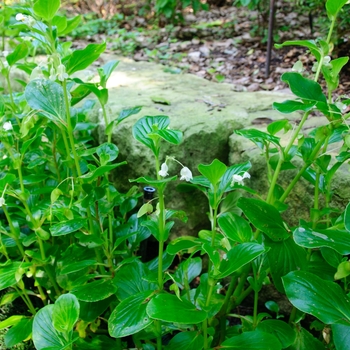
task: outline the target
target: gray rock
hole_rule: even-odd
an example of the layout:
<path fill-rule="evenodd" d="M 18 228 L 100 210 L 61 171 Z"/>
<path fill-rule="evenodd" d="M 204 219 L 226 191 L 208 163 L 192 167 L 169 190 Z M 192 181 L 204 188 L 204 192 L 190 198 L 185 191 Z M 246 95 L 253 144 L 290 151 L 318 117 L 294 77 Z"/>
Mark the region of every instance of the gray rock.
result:
<path fill-rule="evenodd" d="M 188 53 L 188 59 L 193 62 L 199 62 L 200 60 L 201 52 L 199 51 L 194 51 L 196 52 L 192 52 Z"/>

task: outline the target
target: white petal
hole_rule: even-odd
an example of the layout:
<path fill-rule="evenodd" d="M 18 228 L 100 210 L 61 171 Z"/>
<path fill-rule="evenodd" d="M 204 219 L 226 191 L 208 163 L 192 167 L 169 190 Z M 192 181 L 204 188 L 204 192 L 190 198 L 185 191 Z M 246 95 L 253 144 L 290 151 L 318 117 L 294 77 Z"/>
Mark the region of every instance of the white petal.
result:
<path fill-rule="evenodd" d="M 159 175 L 163 177 L 166 177 L 168 174 L 168 167 L 166 163 L 163 163 L 161 166 L 161 170 L 159 171 Z"/>
<path fill-rule="evenodd" d="M 12 124 L 9 120 L 8 122 L 6 122 L 4 123 L 3 128 L 5 131 L 9 131 L 13 129 Z"/>
<path fill-rule="evenodd" d="M 5 205 L 6 205 L 5 201 L 3 197 L 0 197 L 0 207 L 4 206 Z"/>
<path fill-rule="evenodd" d="M 192 173 L 189 168 L 185 167 L 183 167 L 180 172 L 181 177 L 180 180 L 184 180 L 189 181 L 194 177 L 192 177 Z"/>

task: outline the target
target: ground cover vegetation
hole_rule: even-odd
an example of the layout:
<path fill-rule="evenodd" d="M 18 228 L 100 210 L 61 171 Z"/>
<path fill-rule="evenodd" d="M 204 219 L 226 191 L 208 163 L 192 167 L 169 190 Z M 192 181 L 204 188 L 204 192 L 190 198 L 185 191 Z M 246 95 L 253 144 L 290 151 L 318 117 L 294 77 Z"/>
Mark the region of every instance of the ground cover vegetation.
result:
<path fill-rule="evenodd" d="M 119 148 L 111 142 L 114 127 L 130 116 L 142 112 L 140 105 L 115 113 L 107 114 L 108 95 L 107 82 L 119 61 L 111 61 L 96 70 L 97 81 L 84 81 L 74 74 L 90 67 L 106 49 L 106 43 L 91 43 L 80 49 L 72 49 L 72 42 L 61 40 L 79 26 L 81 18 L 61 15 L 59 0 L 39 0 L 1 8 L 8 39 L 0 64 L 5 83 L 0 101 L 1 118 L 0 177 L 0 244 L 1 258 L 0 273 L 1 305 L 23 303 L 23 311 L 0 322 L 0 329 L 8 328 L 3 340 L 9 349 L 22 342 L 32 342 L 36 349 L 189 349 L 348 349 L 350 342 L 349 260 L 350 207 L 332 208 L 332 179 L 349 160 L 348 96 L 333 96 L 339 84 L 339 75 L 349 57 L 332 57 L 332 34 L 346 0 L 328 0 L 325 8 L 330 24 L 327 36 L 316 40 L 290 40 L 278 46 L 304 46 L 314 58 L 313 70 L 307 70 L 300 61 L 281 77 L 295 97 L 282 103 L 274 103 L 273 107 L 285 115 L 299 110 L 303 115 L 297 126 L 284 119 L 269 124 L 266 132 L 253 129 L 237 130 L 236 134 L 254 142 L 265 157 L 269 185 L 266 197 L 248 187 L 250 163 L 226 165 L 216 158 L 209 164 L 199 164 L 197 177 L 186 166 L 186 161 L 162 153 L 162 145 L 166 142 L 181 147 L 182 131 L 171 129 L 169 116 L 140 116 L 132 131 L 132 136 L 154 155 L 154 169 L 136 179 L 130 179 L 130 190 L 126 193 L 118 192 L 118 181 L 110 182 L 111 172 L 116 180 L 125 162 L 117 162 Z M 182 236 L 168 243 L 169 234 L 177 219 L 186 221 L 186 214 L 179 208 L 167 208 L 165 199 L 167 184 L 179 180 L 178 191 L 202 191 L 207 199 L 210 229 L 200 231 L 197 237 Z M 314 196 L 309 220 L 300 220 L 298 227 L 292 227 L 280 216 L 288 207 L 288 196 L 301 178 L 314 186 Z M 264 309 L 259 308 L 259 294 L 265 285 L 273 286 L 290 301 L 290 310 L 282 313 L 276 300 L 266 300 Z M 98 125 L 89 120 L 88 113 L 96 103 L 101 110 L 101 121 L 104 125 L 106 142 L 96 146 L 92 134 Z M 148 261 L 143 244 L 152 235 L 158 244 L 158 257 Z M 312 115 L 325 118 L 325 124 L 303 135 L 303 125 Z M 15 93 L 11 73 L 16 69 L 29 75 L 29 82 L 17 79 L 23 89 Z M 284 188 L 279 184 L 280 174 L 294 168 L 295 178 Z M 169 174 L 169 162 L 177 163 L 180 175 Z M 281 145 L 280 135 L 289 131 L 288 143 Z M 251 308 L 239 308 L 251 294 Z M 147 187 L 144 199 L 141 189 Z M 37 58 L 37 51 L 46 55 Z M 324 78 L 324 88 L 318 83 Z"/>

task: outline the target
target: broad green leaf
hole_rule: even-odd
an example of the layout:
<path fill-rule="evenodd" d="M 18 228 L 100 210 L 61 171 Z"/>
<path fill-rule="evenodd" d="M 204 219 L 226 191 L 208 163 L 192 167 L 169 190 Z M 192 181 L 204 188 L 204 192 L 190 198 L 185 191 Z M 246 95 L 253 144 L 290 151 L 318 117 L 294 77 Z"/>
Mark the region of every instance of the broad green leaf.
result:
<path fill-rule="evenodd" d="M 118 118 L 116 119 L 118 123 L 132 115 L 136 114 L 140 112 L 142 108 L 141 106 L 136 106 L 138 107 L 135 107 L 127 109 L 123 109 L 119 114 Z"/>
<path fill-rule="evenodd" d="M 56 330 L 53 325 L 53 321 L 52 317 L 54 306 L 53 304 L 44 307 L 40 309 L 34 318 L 33 327 L 33 336 L 32 336 L 35 347 L 38 350 L 43 350 L 47 349 L 54 350 L 61 350 L 70 343 L 66 338 L 63 333 Z"/>
<path fill-rule="evenodd" d="M 276 145 L 280 145 L 279 144 L 280 139 L 277 137 L 261 131 L 256 129 L 249 129 L 245 130 L 235 130 L 235 133 L 244 137 L 250 140 L 256 144 L 260 149 L 263 149 L 265 144 L 268 143 L 272 143 Z"/>
<path fill-rule="evenodd" d="M 350 275 L 350 261 L 342 261 L 337 268 L 337 272 L 335 273 L 334 278 L 336 280 L 340 279 L 345 278 Z"/>
<path fill-rule="evenodd" d="M 120 301 L 139 293 L 150 290 L 155 290 L 157 287 L 157 285 L 146 280 L 145 277 L 149 274 L 149 270 L 141 261 L 136 261 L 129 264 L 122 266 L 116 273 L 115 277 L 114 282 L 117 288 L 116 295 Z"/>
<path fill-rule="evenodd" d="M 332 324 L 332 336 L 334 344 L 335 344 L 336 350 L 348 350 L 350 347 L 350 325 L 334 324 Z"/>
<path fill-rule="evenodd" d="M 207 314 L 205 311 L 197 309 L 192 303 L 186 300 L 179 300 L 175 295 L 162 293 L 158 295 L 151 299 L 147 306 L 146 310 L 149 317 L 167 322 L 171 322 L 183 324 L 196 324 L 202 322 L 207 318 Z"/>
<path fill-rule="evenodd" d="M 294 343 L 289 347 L 288 346 L 288 350 L 325 350 L 325 346 L 317 339 L 310 334 L 307 330 L 303 328 L 298 324 L 295 328 L 294 330 L 296 335 Z"/>
<path fill-rule="evenodd" d="M 96 152 L 100 158 L 101 164 L 101 165 L 105 165 L 109 162 L 111 162 L 117 158 L 119 153 L 119 150 L 117 146 L 111 143 L 104 143 L 97 147 Z"/>
<path fill-rule="evenodd" d="M 284 129 L 285 133 L 291 127 L 289 121 L 285 119 L 286 120 L 277 120 L 271 123 L 267 126 L 267 131 L 272 135 L 274 135 L 283 129 Z M 286 100 L 285 102 L 287 102 Z"/>
<path fill-rule="evenodd" d="M 24 141 L 21 147 L 21 152 L 22 156 L 24 155 L 29 147 L 37 138 L 41 136 L 45 129 L 43 128 L 38 128 L 34 136 L 28 140 Z"/>
<path fill-rule="evenodd" d="M 191 258 L 184 261 L 178 265 L 178 267 L 173 275 L 174 279 L 178 283 L 179 287 L 183 289 L 185 285 L 190 283 L 195 278 L 199 276 L 202 270 L 202 259 L 199 257 L 194 257 L 196 258 Z"/>
<path fill-rule="evenodd" d="M 50 229 L 52 236 L 60 236 L 64 235 L 80 230 L 87 223 L 87 219 L 76 218 L 75 219 L 64 221 L 57 224 L 51 226 Z"/>
<path fill-rule="evenodd" d="M 342 8 L 348 1 L 346 0 L 327 0 L 326 3 L 326 8 L 328 17 L 332 20 L 336 18 L 339 12 Z"/>
<path fill-rule="evenodd" d="M 124 161 L 122 162 L 110 165 L 103 165 L 91 171 L 86 174 L 83 175 L 79 178 L 82 178 L 85 183 L 90 183 L 98 177 L 99 177 L 122 165 L 128 164 Z"/>
<path fill-rule="evenodd" d="M 17 280 L 16 279 L 17 273 L 20 269 L 24 271 L 23 273 L 25 272 L 25 268 L 26 270 L 30 264 L 28 263 L 15 262 L 8 264 L 5 266 L 0 268 L 0 290 L 2 290 L 7 288 L 16 284 Z"/>
<path fill-rule="evenodd" d="M 72 331 L 75 324 L 78 321 L 79 317 L 80 306 L 78 300 L 75 295 L 71 294 L 63 294 L 56 300 L 54 306 L 53 310 L 52 317 L 53 324 L 56 330 L 60 332 L 67 332 Z"/>
<path fill-rule="evenodd" d="M 316 82 L 312 80 L 305 78 L 300 74 L 295 72 L 287 72 L 282 75 L 281 80 L 285 82 L 289 85 L 292 92 L 298 97 L 304 100 L 309 101 L 315 101 L 320 102 L 327 103 L 327 97 L 323 94 L 321 86 Z"/>
<path fill-rule="evenodd" d="M 32 333 L 32 329 L 33 319 L 31 318 L 22 318 L 19 322 L 8 330 L 5 335 L 4 338 L 6 346 L 10 348 L 14 347 L 17 344 L 28 338 L 31 334 Z"/>
<path fill-rule="evenodd" d="M 306 271 L 293 271 L 282 278 L 285 290 L 288 298 L 293 305 L 303 312 L 311 314 L 327 324 L 341 324 L 350 326 L 350 301 L 340 286 L 334 282 L 326 281 Z"/>
<path fill-rule="evenodd" d="M 107 88 L 107 82 L 110 77 L 112 73 L 119 63 L 119 61 L 117 60 L 112 60 L 110 61 L 100 68 L 97 69 L 98 73 L 100 77 L 100 84 L 103 88 Z"/>
<path fill-rule="evenodd" d="M 81 15 L 79 15 L 72 18 L 67 19 L 66 26 L 64 30 L 62 31 L 59 30 L 58 32 L 59 36 L 65 36 L 77 27 L 81 21 Z"/>
<path fill-rule="evenodd" d="M 312 54 L 316 57 L 317 61 L 319 61 L 321 57 L 320 50 L 321 49 L 317 46 L 315 41 L 313 40 L 297 40 L 293 41 L 287 41 L 281 44 L 275 44 L 276 49 L 277 48 L 281 48 L 285 46 L 301 46 L 309 48 Z"/>
<path fill-rule="evenodd" d="M 343 255 L 350 254 L 350 232 L 342 230 L 324 230 L 318 229 L 313 230 L 309 228 L 299 227 L 294 231 L 293 236 L 296 243 L 301 246 L 307 248 L 314 248 L 327 247 L 331 248 L 335 250 L 339 253 Z"/>
<path fill-rule="evenodd" d="M 167 350 L 202 350 L 204 345 L 204 341 L 203 336 L 199 333 L 201 332 L 192 331 L 188 331 L 190 332 L 181 332 L 177 334 L 173 337 L 165 348 Z"/>
<path fill-rule="evenodd" d="M 162 130 L 158 130 L 153 133 L 156 134 L 166 141 L 172 144 L 178 145 L 181 143 L 182 137 L 182 132 L 177 130 L 163 129 Z"/>
<path fill-rule="evenodd" d="M 40 79 L 35 79 L 28 83 L 28 85 L 26 86 L 24 94 L 28 104 L 32 109 L 42 112 L 46 117 L 55 122 L 59 122 L 65 124 L 66 116 L 66 106 L 65 102 L 63 89 L 61 85 L 57 83 L 50 80 Z"/>
<path fill-rule="evenodd" d="M 350 231 L 350 202 L 349 202 L 346 207 L 344 214 L 344 222 L 345 228 L 349 233 Z"/>
<path fill-rule="evenodd" d="M 26 318 L 25 316 L 19 315 L 13 315 L 15 316 L 11 316 L 0 322 L 0 330 L 4 329 L 5 328 L 13 326 L 17 324 L 24 318 Z"/>
<path fill-rule="evenodd" d="M 143 183 L 145 184 L 157 186 L 166 184 L 167 183 L 173 181 L 177 179 L 177 176 L 170 177 L 159 180 L 156 180 L 150 177 L 146 176 L 144 177 L 140 177 L 136 179 L 132 179 L 128 181 L 132 182 Z"/>
<path fill-rule="evenodd" d="M 76 72 L 84 69 L 88 67 L 105 51 L 106 47 L 106 42 L 101 44 L 90 44 L 84 49 L 80 50 L 76 50 L 69 56 L 65 57 L 62 61 L 66 67 L 66 72 L 70 75 Z"/>
<path fill-rule="evenodd" d="M 67 25 L 67 18 L 63 16 L 56 15 L 52 20 L 52 25 L 55 26 L 56 26 L 58 33 L 62 32 L 66 29 Z"/>
<path fill-rule="evenodd" d="M 145 145 L 152 150 L 155 155 L 158 155 L 159 150 L 156 147 L 153 140 L 148 136 L 154 132 L 154 131 L 159 130 L 165 129 L 169 126 L 170 122 L 169 117 L 165 116 L 145 116 L 136 122 L 133 127 L 133 134 L 134 138 Z"/>
<path fill-rule="evenodd" d="M 57 12 L 60 7 L 60 0 L 37 0 L 34 5 L 33 8 L 35 15 L 42 18 L 47 21 L 51 21 Z"/>
<path fill-rule="evenodd" d="M 105 311 L 111 304 L 112 303 L 116 302 L 116 298 L 114 294 L 108 298 L 95 302 L 89 302 L 79 301 L 80 307 L 79 319 L 80 319 L 87 322 L 92 322 L 102 315 Z"/>
<path fill-rule="evenodd" d="M 292 238 L 287 239 L 281 242 L 275 242 L 267 238 L 265 240 L 265 245 L 270 248 L 267 255 L 272 276 L 276 289 L 284 294 L 284 290 L 281 278 L 291 271 L 300 270 L 305 270 L 307 266 L 306 251 L 295 243 Z"/>
<path fill-rule="evenodd" d="M 308 101 L 304 103 L 300 101 L 292 100 L 287 100 L 281 103 L 275 102 L 272 104 L 274 110 L 275 109 L 282 113 L 288 114 L 297 111 L 306 111 L 304 112 L 311 110 L 316 104 L 316 102 L 310 102 Z"/>
<path fill-rule="evenodd" d="M 277 209 L 273 206 L 261 200 L 246 198 L 241 197 L 238 201 L 238 207 L 240 207 L 249 220 L 255 227 L 263 232 L 271 239 L 275 241 L 280 241 L 285 239 L 289 237 L 289 235 L 285 228 L 283 221 L 280 214 Z"/>
<path fill-rule="evenodd" d="M 112 279 L 101 279 L 76 287 L 70 292 L 75 295 L 78 300 L 89 302 L 94 302 L 99 301 L 105 299 L 109 297 L 115 293 L 117 289 Z"/>
<path fill-rule="evenodd" d="M 202 245 L 202 248 L 207 254 L 212 263 L 215 270 L 218 274 L 218 271 L 220 263 L 220 256 L 219 252 L 216 247 L 212 247 L 211 243 L 207 242 Z"/>
<path fill-rule="evenodd" d="M 249 331 L 233 337 L 226 340 L 221 344 L 220 348 L 224 349 L 255 350 L 278 350 L 282 349 L 280 341 L 274 336 L 268 333 L 258 330 L 253 331 Z"/>
<path fill-rule="evenodd" d="M 8 172 L 4 173 L 1 173 L 0 176 L 0 188 L 1 192 L 2 192 L 6 185 L 6 184 L 10 184 L 14 181 L 16 180 L 16 175 L 12 174 Z"/>
<path fill-rule="evenodd" d="M 134 334 L 140 331 L 145 328 L 154 321 L 147 315 L 146 310 L 150 298 L 154 292 L 149 290 L 150 291 L 144 291 L 133 295 L 125 299 L 119 304 L 117 306 L 112 313 L 108 321 L 108 326 L 109 334 L 113 337 L 118 338 L 123 337 Z"/>
<path fill-rule="evenodd" d="M 28 47 L 27 43 L 24 41 L 22 43 L 18 44 L 15 48 L 13 52 L 6 56 L 6 59 L 9 65 L 9 66 L 13 66 L 14 64 L 27 56 L 29 50 Z"/>
<path fill-rule="evenodd" d="M 97 263 L 96 260 L 89 259 L 91 260 L 84 260 L 73 263 L 68 264 L 63 266 L 60 272 L 61 275 L 72 273 L 85 269 L 87 267 L 91 267 L 95 265 Z"/>
<path fill-rule="evenodd" d="M 166 250 L 169 254 L 174 255 L 182 251 L 189 253 L 191 253 L 197 250 L 199 250 L 202 244 L 201 240 L 191 236 L 183 236 L 175 239 L 170 242 L 169 243 Z"/>
<path fill-rule="evenodd" d="M 198 167 L 199 172 L 210 181 L 210 182 L 214 187 L 215 188 L 217 184 L 225 173 L 227 169 L 226 165 L 217 159 L 214 159 L 211 164 L 207 165 L 201 164 Z"/>
<path fill-rule="evenodd" d="M 278 320 L 265 320 L 261 322 L 260 322 L 257 327 L 256 329 L 274 335 L 281 343 L 283 349 L 284 349 L 293 344 L 297 335 L 295 333 L 291 326 L 285 322 Z"/>
<path fill-rule="evenodd" d="M 240 216 L 233 213 L 228 212 L 219 216 L 218 220 L 218 224 L 220 228 L 226 237 L 232 240 L 232 241 L 241 243 L 250 242 L 253 238 L 253 233 L 251 227 L 247 221 Z"/>
<path fill-rule="evenodd" d="M 227 254 L 227 257 L 221 261 L 220 270 L 220 274 L 215 278 L 223 278 L 228 276 L 256 258 L 260 255 L 266 251 L 263 246 L 259 244 L 255 243 L 243 243 L 233 247 Z"/>

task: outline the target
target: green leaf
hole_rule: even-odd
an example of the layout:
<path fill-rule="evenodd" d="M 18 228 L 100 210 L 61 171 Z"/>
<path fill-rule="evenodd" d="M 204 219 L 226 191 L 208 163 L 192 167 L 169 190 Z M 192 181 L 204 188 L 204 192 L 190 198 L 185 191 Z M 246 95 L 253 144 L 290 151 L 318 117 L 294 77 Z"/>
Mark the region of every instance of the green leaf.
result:
<path fill-rule="evenodd" d="M 225 349 L 225 348 L 229 349 L 250 350 L 278 350 L 282 349 L 280 341 L 274 336 L 268 333 L 258 330 L 253 331 L 249 331 L 233 337 L 226 340 L 221 344 L 220 348 Z"/>
<path fill-rule="evenodd" d="M 0 322 L 0 330 L 4 329 L 5 328 L 13 326 L 17 324 L 24 318 L 26 318 L 25 316 L 17 315 L 13 315 L 15 316 L 11 316 Z"/>
<path fill-rule="evenodd" d="M 65 124 L 66 116 L 66 106 L 65 102 L 63 89 L 61 85 L 57 83 L 50 80 L 40 79 L 35 79 L 26 86 L 24 94 L 29 106 L 33 109 L 42 112 L 46 117 L 55 122 L 59 122 Z"/>
<path fill-rule="evenodd" d="M 220 263 L 220 255 L 216 247 L 212 247 L 212 245 L 208 242 L 207 242 L 202 245 L 202 249 L 206 252 L 213 265 L 214 269 L 218 274 L 218 271 Z"/>
<path fill-rule="evenodd" d="M 350 231 L 350 202 L 349 202 L 346 207 L 344 214 L 344 222 L 345 228 L 349 233 Z"/>
<path fill-rule="evenodd" d="M 298 324 L 295 328 L 295 332 L 296 336 L 294 343 L 287 349 L 289 350 L 325 350 L 325 346 L 317 339 L 312 336 L 308 331 L 303 328 Z"/>
<path fill-rule="evenodd" d="M 161 129 L 163 130 L 158 130 L 153 133 L 159 136 L 166 141 L 172 144 L 173 144 L 177 145 L 181 143 L 182 137 L 182 132 L 177 130 Z"/>
<path fill-rule="evenodd" d="M 37 313 L 34 318 L 33 327 L 33 336 L 32 336 L 35 347 L 38 350 L 43 350 L 47 349 L 54 350 L 60 350 L 69 344 L 64 334 L 56 330 L 53 325 L 53 321 L 52 316 L 54 308 L 53 304 L 44 307 L 40 309 Z"/>
<path fill-rule="evenodd" d="M 152 291 L 145 291 L 135 294 L 122 301 L 113 311 L 108 321 L 108 326 L 109 334 L 113 337 L 118 338 L 123 337 L 134 334 L 140 331 L 150 325 L 154 321 L 146 314 L 146 308 L 148 304 L 150 298 L 154 292 Z"/>
<path fill-rule="evenodd" d="M 309 228 L 299 227 L 294 231 L 293 236 L 296 243 L 301 246 L 307 248 L 314 248 L 327 247 L 331 248 L 335 250 L 339 253 L 343 255 L 350 254 L 350 232 L 339 230 L 324 230 L 318 229 L 313 230 Z"/>
<path fill-rule="evenodd" d="M 114 282 L 118 289 L 117 290 L 116 294 L 119 300 L 121 301 L 138 293 L 150 290 L 155 290 L 157 287 L 157 285 L 146 280 L 144 277 L 148 275 L 149 271 L 147 267 L 141 262 L 137 260 L 129 264 L 123 266 L 116 272 L 116 276 Z"/>
<path fill-rule="evenodd" d="M 150 149 L 157 156 L 159 151 L 156 147 L 153 140 L 148 136 L 154 132 L 153 131 L 166 129 L 170 125 L 170 121 L 169 117 L 165 116 L 145 116 L 136 122 L 133 127 L 133 135 L 135 139 L 142 143 Z"/>
<path fill-rule="evenodd" d="M 225 236 L 235 242 L 243 243 L 250 242 L 253 238 L 253 233 L 251 227 L 247 221 L 240 216 L 233 213 L 228 212 L 219 216 L 218 220 L 218 224 L 220 228 L 223 232 Z"/>
<path fill-rule="evenodd" d="M 294 343 L 296 336 L 295 332 L 294 331 L 291 327 L 290 325 L 285 322 L 278 320 L 265 320 L 261 322 L 258 325 L 256 329 L 274 335 L 281 343 L 283 349 L 287 348 Z"/>
<path fill-rule="evenodd" d="M 100 158 L 101 164 L 101 165 L 105 165 L 109 162 L 111 162 L 117 158 L 119 153 L 119 150 L 117 146 L 111 143 L 104 143 L 97 147 L 96 152 Z"/>
<path fill-rule="evenodd" d="M 123 120 L 127 118 L 132 115 L 134 115 L 140 112 L 142 108 L 141 106 L 136 106 L 138 107 L 135 107 L 127 109 L 123 109 L 120 113 L 117 119 L 118 124 L 119 123 Z"/>
<path fill-rule="evenodd" d="M 282 278 L 286 293 L 288 298 L 293 305 L 303 312 L 311 314 L 327 324 L 341 324 L 349 326 L 350 324 L 350 301 L 340 286 L 334 282 L 326 281 L 306 271 L 293 271 Z"/>
<path fill-rule="evenodd" d="M 289 121 L 287 120 L 276 120 L 268 125 L 267 127 L 267 131 L 272 135 L 274 135 L 283 129 L 284 129 L 285 133 L 291 127 Z M 287 102 L 286 100 L 285 102 Z M 294 102 L 293 100 L 292 102 Z"/>
<path fill-rule="evenodd" d="M 289 235 L 285 228 L 283 221 L 280 214 L 277 209 L 273 206 L 261 200 L 246 198 L 241 197 L 238 201 L 238 207 L 240 207 L 249 220 L 255 227 L 263 232 L 270 238 L 275 241 L 280 241 L 285 239 L 289 237 Z"/>
<path fill-rule="evenodd" d="M 117 289 L 113 281 L 109 279 L 100 279 L 75 288 L 70 292 L 75 295 L 78 300 L 89 302 L 94 302 L 99 301 L 105 299 L 109 297 L 115 293 Z"/>
<path fill-rule="evenodd" d="M 347 0 L 327 0 L 326 3 L 326 8 L 328 17 L 332 20 L 336 18 L 339 12 L 342 8 L 347 2 Z"/>
<path fill-rule="evenodd" d="M 32 329 L 33 319 L 31 318 L 22 318 L 19 322 L 8 330 L 5 335 L 4 338 L 6 346 L 10 348 L 14 347 L 17 344 L 23 341 L 28 338 L 31 334 L 32 333 Z"/>
<path fill-rule="evenodd" d="M 15 48 L 13 52 L 6 56 L 6 59 L 10 67 L 11 65 L 11 68 L 14 64 L 27 56 L 29 51 L 27 43 L 24 40 L 22 43 L 18 44 Z"/>
<path fill-rule="evenodd" d="M 15 262 L 8 264 L 5 266 L 0 268 L 0 290 L 6 289 L 7 288 L 16 284 L 17 281 L 16 278 L 17 271 L 20 269 L 23 270 L 27 268 L 30 264 L 28 263 Z"/>
<path fill-rule="evenodd" d="M 298 40 L 294 41 L 287 41 L 281 44 L 275 44 L 276 49 L 277 48 L 281 48 L 285 46 L 301 46 L 309 48 L 312 54 L 316 57 L 317 61 L 319 61 L 321 57 L 320 50 L 315 41 L 313 40 Z"/>
<path fill-rule="evenodd" d="M 235 130 L 235 133 L 244 137 L 250 140 L 256 144 L 260 149 L 263 149 L 265 144 L 268 143 L 272 143 L 276 145 L 280 145 L 279 144 L 280 139 L 279 138 L 259 130 L 253 129 L 250 129 L 246 130 Z"/>
<path fill-rule="evenodd" d="M 106 88 L 107 82 L 110 77 L 112 73 L 119 63 L 119 61 L 117 60 L 111 60 L 102 67 L 97 69 L 98 73 L 100 77 L 100 85 L 104 88 Z"/>
<path fill-rule="evenodd" d="M 221 261 L 220 272 L 215 278 L 223 278 L 228 276 L 256 258 L 260 255 L 266 251 L 263 246 L 259 244 L 255 243 L 243 243 L 233 247 L 227 254 L 227 257 Z"/>
<path fill-rule="evenodd" d="M 204 343 L 204 339 L 200 332 L 194 331 L 191 331 L 187 332 L 181 332 L 175 335 L 170 341 L 166 347 L 166 350 L 199 350 L 203 349 Z"/>
<path fill-rule="evenodd" d="M 79 317 L 80 306 L 78 300 L 75 295 L 71 294 L 63 294 L 56 300 L 54 306 L 52 316 L 53 325 L 57 331 L 66 333 L 72 331 L 75 324 L 78 321 Z"/>
<path fill-rule="evenodd" d="M 305 78 L 300 74 L 295 72 L 287 72 L 282 75 L 281 80 L 285 82 L 289 85 L 292 92 L 297 96 L 304 100 L 320 102 L 327 103 L 327 97 L 323 94 L 321 86 L 316 81 Z"/>
<path fill-rule="evenodd" d="M 175 239 L 169 242 L 169 243 L 166 250 L 169 254 L 174 255 L 181 251 L 184 251 L 188 253 L 192 253 L 194 251 L 199 250 L 202 244 L 201 240 L 197 238 L 190 236 L 183 236 Z"/>
<path fill-rule="evenodd" d="M 66 28 L 63 30 L 62 31 L 58 30 L 59 37 L 60 36 L 65 36 L 77 27 L 81 21 L 81 15 L 79 15 L 72 18 L 67 19 L 67 21 Z"/>
<path fill-rule="evenodd" d="M 267 254 L 268 259 L 272 277 L 276 288 L 278 291 L 284 293 L 284 289 L 281 278 L 291 271 L 298 270 L 305 270 L 307 266 L 306 251 L 295 243 L 292 238 L 287 239 L 281 242 L 275 242 L 266 238 L 265 245 L 270 248 Z"/>
<path fill-rule="evenodd" d="M 114 294 L 108 298 L 95 302 L 89 302 L 79 301 L 80 307 L 80 309 L 79 318 L 84 321 L 88 322 L 92 322 L 105 312 L 105 311 L 111 304 L 112 303 L 116 302 L 116 298 Z"/>
<path fill-rule="evenodd" d="M 87 221 L 86 219 L 76 218 L 75 219 L 64 221 L 57 224 L 53 225 L 50 227 L 50 231 L 52 236 L 60 236 L 68 234 L 79 230 L 86 225 Z"/>
<path fill-rule="evenodd" d="M 67 18 L 63 16 L 55 15 L 52 21 L 52 25 L 55 26 L 56 26 L 58 33 L 63 32 L 67 26 Z"/>
<path fill-rule="evenodd" d="M 84 260 L 73 263 L 68 264 L 63 266 L 60 272 L 61 275 L 72 273 L 85 269 L 87 267 L 91 267 L 95 265 L 97 263 L 96 260 L 89 259 L 91 260 Z"/>
<path fill-rule="evenodd" d="M 190 258 L 184 261 L 178 265 L 178 267 L 173 275 L 174 280 L 176 281 L 181 289 L 183 289 L 186 285 L 187 284 L 191 283 L 193 279 L 199 276 L 202 270 L 202 260 L 199 256 L 194 258 Z"/>
<path fill-rule="evenodd" d="M 336 350 L 348 350 L 350 347 L 350 325 L 334 324 L 333 323 L 331 327 L 332 329 L 332 336 L 335 346 Z"/>
<path fill-rule="evenodd" d="M 98 177 L 99 177 L 122 165 L 128 164 L 124 161 L 122 162 L 110 165 L 104 165 L 97 168 L 92 171 L 88 172 L 88 173 L 81 176 L 80 178 L 82 178 L 85 183 L 90 183 Z"/>
<path fill-rule="evenodd" d="M 225 173 L 227 169 L 226 165 L 217 159 L 214 159 L 211 164 L 207 165 L 201 164 L 198 167 L 199 172 L 210 181 L 211 184 L 215 187 Z"/>
<path fill-rule="evenodd" d="M 39 0 L 37 1 L 36 1 L 33 7 L 34 12 L 37 16 L 42 18 L 47 21 L 51 21 L 57 12 L 60 7 L 60 0 Z"/>
<path fill-rule="evenodd" d="M 167 322 L 171 322 L 183 324 L 196 324 L 204 321 L 207 317 L 207 313 L 203 310 L 199 310 L 190 302 L 186 300 L 180 300 L 174 295 L 162 293 L 158 295 L 151 299 L 147 306 L 146 310 L 149 317 Z"/>
<path fill-rule="evenodd" d="M 168 182 L 173 181 L 177 179 L 177 176 L 170 177 L 159 180 L 154 180 L 153 178 L 146 176 L 144 177 L 140 177 L 136 179 L 132 179 L 128 181 L 132 182 L 143 183 L 145 184 L 157 186 L 168 183 Z"/>
<path fill-rule="evenodd" d="M 171 105 L 171 102 L 165 99 L 166 98 L 158 97 L 151 97 L 152 102 L 165 105 Z"/>
<path fill-rule="evenodd" d="M 65 57 L 62 61 L 66 67 L 66 72 L 70 75 L 76 72 L 84 69 L 88 67 L 105 51 L 106 47 L 106 42 L 101 44 L 90 44 L 84 49 L 80 50 L 76 50 L 69 56 Z"/>
<path fill-rule="evenodd" d="M 300 101 L 292 100 L 287 100 L 281 103 L 275 102 L 274 102 L 272 106 L 274 110 L 275 109 L 282 113 L 289 114 L 300 110 L 301 111 L 306 111 L 304 112 L 311 110 L 316 104 L 316 102 L 310 102 L 308 101 L 304 103 Z"/>

